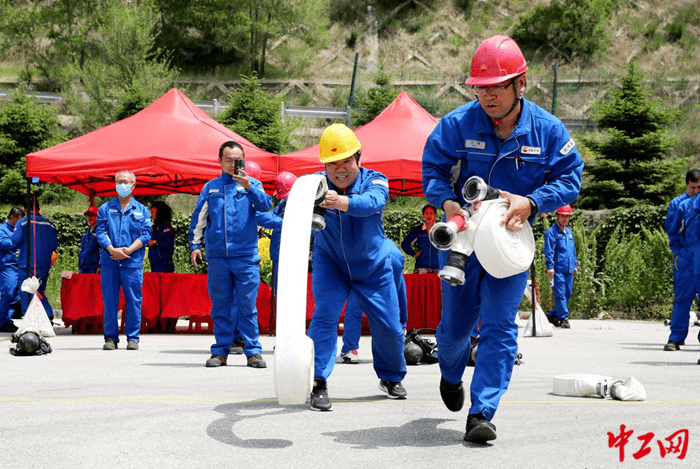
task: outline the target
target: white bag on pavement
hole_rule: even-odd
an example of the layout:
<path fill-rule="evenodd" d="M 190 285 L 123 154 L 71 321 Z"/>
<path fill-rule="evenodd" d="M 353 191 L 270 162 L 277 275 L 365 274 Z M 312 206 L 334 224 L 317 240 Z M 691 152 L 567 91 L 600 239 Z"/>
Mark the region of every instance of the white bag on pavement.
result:
<path fill-rule="evenodd" d="M 35 292 L 24 316 L 24 322 L 25 326 L 32 326 L 38 330 L 43 337 L 55 337 L 55 332 L 41 301 L 39 297 Z"/>

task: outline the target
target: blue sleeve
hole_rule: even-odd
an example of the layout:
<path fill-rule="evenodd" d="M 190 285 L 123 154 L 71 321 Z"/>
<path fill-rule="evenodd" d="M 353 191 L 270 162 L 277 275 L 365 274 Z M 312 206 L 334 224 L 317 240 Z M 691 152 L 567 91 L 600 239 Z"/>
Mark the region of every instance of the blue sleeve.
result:
<path fill-rule="evenodd" d="M 251 185 L 247 192 L 248 196 L 251 200 L 251 203 L 257 212 L 263 213 L 269 211 L 272 206 L 272 200 L 270 196 L 264 192 L 263 188 L 262 183 L 257 180 L 251 180 Z"/>
<path fill-rule="evenodd" d="M 141 205 L 139 208 L 144 212 L 145 216 L 140 221 L 139 234 L 138 238 L 142 243 L 144 247 L 148 245 L 152 235 L 152 223 L 150 217 L 150 212 L 145 206 Z"/>
<path fill-rule="evenodd" d="M 362 193 L 350 195 L 348 209 L 346 213 L 351 216 L 360 217 L 365 217 L 374 215 L 382 212 L 387 202 L 389 193 L 389 186 L 388 179 L 382 174 L 375 171 L 368 173 L 367 181 L 363 183 L 364 187 Z"/>
<path fill-rule="evenodd" d="M 409 233 L 403 240 L 401 244 L 402 250 L 411 257 L 415 255 L 415 252 L 412 245 L 417 238 L 417 230 L 421 228 L 420 224 L 418 227 L 414 227 Z"/>
<path fill-rule="evenodd" d="M 208 184 L 205 184 L 200 194 L 192 215 L 188 237 L 191 251 L 201 248 L 203 242 L 207 224 L 208 210 L 207 198 L 206 195 L 208 191 Z"/>
<path fill-rule="evenodd" d="M 451 169 L 458 166 L 459 160 L 457 156 L 446 149 L 458 147 L 456 140 L 458 132 L 451 131 L 450 126 L 454 123 L 446 117 L 441 120 L 430 135 L 425 145 L 422 160 L 422 184 L 426 199 L 441 210 L 445 201 L 450 200 L 459 201 L 451 181 L 452 175 Z"/>
<path fill-rule="evenodd" d="M 266 228 L 274 229 L 278 229 L 282 227 L 283 219 L 273 212 L 256 212 L 256 221 L 257 225 Z"/>
<path fill-rule="evenodd" d="M 556 241 L 553 230 L 550 228 L 545 232 L 544 237 L 544 253 L 547 270 L 554 269 L 554 249 Z"/>

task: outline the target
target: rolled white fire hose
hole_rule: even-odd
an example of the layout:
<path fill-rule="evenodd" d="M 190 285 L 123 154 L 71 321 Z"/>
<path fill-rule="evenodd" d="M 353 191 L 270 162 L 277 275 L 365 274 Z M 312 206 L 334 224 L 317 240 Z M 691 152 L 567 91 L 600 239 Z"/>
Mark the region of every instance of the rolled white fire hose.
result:
<path fill-rule="evenodd" d="M 275 392 L 280 405 L 303 404 L 309 396 L 312 385 L 314 369 L 314 343 L 306 334 L 306 307 L 308 260 L 308 248 L 310 244 L 312 213 L 317 193 L 328 189 L 326 179 L 323 175 L 304 175 L 295 181 L 289 195 L 283 220 L 278 271 L 276 310 L 276 341 L 274 359 L 274 372 Z"/>
<path fill-rule="evenodd" d="M 474 251 L 480 263 L 489 274 L 496 278 L 504 278 L 524 272 L 529 268 L 534 258 L 535 248 L 535 242 L 530 223 L 524 223 L 522 230 L 516 232 L 507 230 L 501 222 L 508 208 L 508 201 L 502 197 L 494 200 L 484 201 L 479 208 L 476 215 L 480 217 L 473 244 Z"/>

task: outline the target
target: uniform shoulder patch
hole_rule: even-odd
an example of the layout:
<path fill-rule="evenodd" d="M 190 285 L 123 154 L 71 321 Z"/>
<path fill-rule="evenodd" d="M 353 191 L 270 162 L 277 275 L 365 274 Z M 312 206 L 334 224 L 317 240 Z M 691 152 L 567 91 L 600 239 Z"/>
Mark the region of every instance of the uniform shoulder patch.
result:
<path fill-rule="evenodd" d="M 561 148 L 560 153 L 563 155 L 565 155 L 571 151 L 575 145 L 573 138 L 572 138 Z"/>
<path fill-rule="evenodd" d="M 383 179 L 376 179 L 371 181 L 372 184 L 377 184 L 382 185 L 388 188 L 389 188 L 389 182 Z"/>
<path fill-rule="evenodd" d="M 467 139 L 466 141 L 465 139 L 465 148 L 470 148 L 475 149 L 484 150 L 486 146 L 486 142 L 484 141 L 480 141 L 471 139 Z"/>

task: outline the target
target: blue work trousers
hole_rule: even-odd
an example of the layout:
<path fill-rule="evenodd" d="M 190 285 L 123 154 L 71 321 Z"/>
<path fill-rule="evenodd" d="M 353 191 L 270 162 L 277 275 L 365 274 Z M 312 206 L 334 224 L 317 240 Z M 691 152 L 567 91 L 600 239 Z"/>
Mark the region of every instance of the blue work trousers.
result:
<path fill-rule="evenodd" d="M 501 397 L 508 388 L 518 347 L 517 343 L 518 329 L 515 319 L 527 281 L 528 271 L 517 275 L 501 279 L 494 278 L 483 269 L 473 255 L 466 267 L 466 283 L 461 286 L 451 286 L 448 282 L 442 281 L 442 317 L 436 333 L 439 350 L 439 364 L 443 379 L 454 384 L 461 382 L 470 354 L 470 334 L 480 318 L 480 337 L 471 386 L 471 403 L 470 414 L 483 414 L 485 418 L 491 420 L 495 413 Z M 442 264 L 447 260 L 441 257 Z"/>
<path fill-rule="evenodd" d="M 123 267 L 101 264 L 100 275 L 104 307 L 103 321 L 104 325 L 104 340 L 111 339 L 119 343 L 119 327 L 118 311 L 120 295 L 120 288 L 123 292 L 126 306 L 122 314 L 126 314 L 124 332 L 128 341 L 134 341 L 139 342 L 139 336 L 141 325 L 141 312 L 143 293 L 143 269 Z"/>
<path fill-rule="evenodd" d="M 556 317 L 560 322 L 564 319 L 568 319 L 570 313 L 568 307 L 568 303 L 572 295 L 573 283 L 573 273 L 566 274 L 555 271 L 553 275 L 553 294 L 555 302 L 554 308 L 548 313 L 548 318 Z"/>
<path fill-rule="evenodd" d="M 361 310 L 366 314 L 373 336 L 372 345 L 373 363 L 376 374 L 381 380 L 401 382 L 406 374 L 406 365 L 404 353 L 404 335 L 400 320 L 397 293 L 390 257 L 387 256 L 383 267 L 361 279 L 351 280 L 345 272 L 332 260 L 326 256 L 315 253 L 312 281 L 315 309 L 307 335 L 314 341 L 315 353 L 315 377 L 327 380 L 334 368 L 337 346 L 337 330 L 340 314 L 344 304 L 351 294 L 355 295 Z"/>
<path fill-rule="evenodd" d="M 4 325 L 12 320 L 14 311 L 11 305 L 15 302 L 16 292 L 18 287 L 17 276 L 17 268 L 16 267 L 0 267 L 0 326 Z"/>
<path fill-rule="evenodd" d="M 261 354 L 262 347 L 259 341 L 259 335 L 256 302 L 260 282 L 259 271 L 260 260 L 258 256 L 252 257 L 210 257 L 208 261 L 209 265 L 207 282 L 209 295 L 212 302 L 211 314 L 214 324 L 213 330 L 216 342 L 211 346 L 211 355 L 227 357 L 234 339 L 234 329 L 244 341 L 244 352 L 247 357 L 257 354 Z"/>
<path fill-rule="evenodd" d="M 36 276 L 40 283 L 39 287 L 37 291 L 42 296 L 41 302 L 49 319 L 53 319 L 54 314 L 51 306 L 47 298 L 44 293 L 46 288 L 49 275 L 49 270 L 44 271 L 37 269 Z M 28 293 L 20 290 L 20 298 L 22 311 L 22 315 L 25 315 L 33 294 Z M 26 278 L 26 268 L 20 268 L 17 280 L 17 288 L 21 288 L 21 284 Z"/>
<path fill-rule="evenodd" d="M 697 277 L 694 273 L 694 263 L 693 256 L 686 251 L 682 252 L 675 261 L 673 268 L 674 276 L 674 295 L 672 315 L 670 326 L 671 332 L 669 336 L 669 340 L 679 343 L 685 341 L 689 330 L 690 310 L 693 301 L 698 292 L 698 282 Z M 700 333 L 698 337 L 700 341 Z"/>

